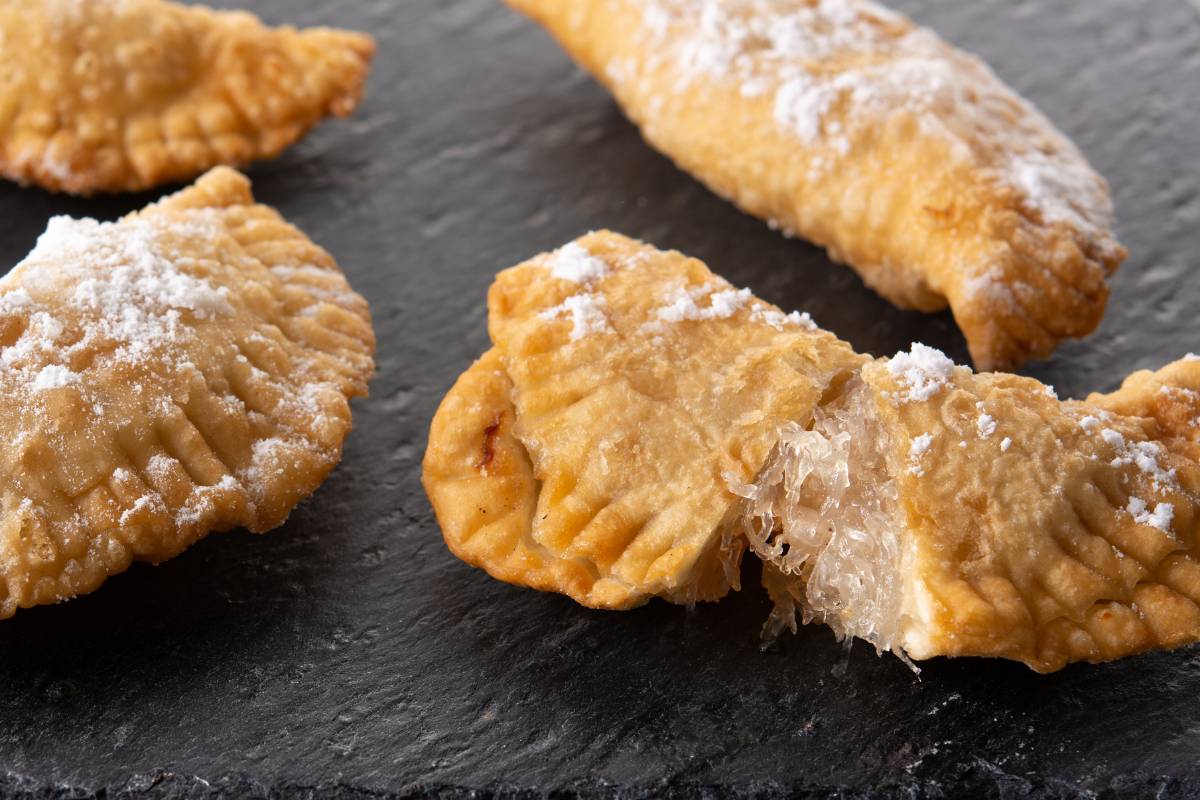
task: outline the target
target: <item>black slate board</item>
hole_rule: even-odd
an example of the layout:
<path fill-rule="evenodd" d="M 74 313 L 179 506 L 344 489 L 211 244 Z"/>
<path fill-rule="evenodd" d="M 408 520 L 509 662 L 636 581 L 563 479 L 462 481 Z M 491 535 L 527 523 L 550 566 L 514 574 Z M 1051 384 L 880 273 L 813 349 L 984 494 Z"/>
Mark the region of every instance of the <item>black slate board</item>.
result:
<path fill-rule="evenodd" d="M 862 350 L 888 354 L 920 339 L 964 360 L 965 348 L 949 317 L 898 313 L 809 245 L 783 239 L 714 197 L 646 147 L 603 92 L 573 67 L 542 33 L 492 0 L 246 0 L 270 21 L 353 26 L 378 35 L 381 50 L 364 109 L 350 121 L 329 124 L 280 160 L 251 170 L 257 193 L 333 251 L 375 311 L 381 372 L 357 415 L 342 467 L 283 529 L 263 538 L 239 532 L 213 537 L 165 566 L 137 566 L 92 596 L 0 623 L 0 796 L 416 795 L 611 796 L 806 796 L 1183 797 L 1200 795 L 1200 648 L 1037 676 L 1019 665 L 977 660 L 931 662 L 918 681 L 901 662 L 858 645 L 847 659 L 828 631 L 813 627 L 763 655 L 756 636 L 769 604 L 757 588 L 691 611 L 659 603 L 625 615 L 587 611 L 562 598 L 507 587 L 459 563 L 444 549 L 417 478 L 429 420 L 444 390 L 486 345 L 483 297 L 493 272 L 595 227 L 609 227 L 702 257 L 717 271 L 786 307 L 801 307 Z M 1099 334 L 1028 370 L 1068 395 L 1113 388 L 1129 370 L 1160 366 L 1200 342 L 1200 17 L 1188 0 L 905 0 L 897 5 L 988 60 L 1070 134 L 1112 183 L 1130 258 L 1115 281 L 1110 312 Z M 76 200 L 0 185 L 0 263 L 19 261 L 52 213 L 113 217 L 152 198 Z"/>

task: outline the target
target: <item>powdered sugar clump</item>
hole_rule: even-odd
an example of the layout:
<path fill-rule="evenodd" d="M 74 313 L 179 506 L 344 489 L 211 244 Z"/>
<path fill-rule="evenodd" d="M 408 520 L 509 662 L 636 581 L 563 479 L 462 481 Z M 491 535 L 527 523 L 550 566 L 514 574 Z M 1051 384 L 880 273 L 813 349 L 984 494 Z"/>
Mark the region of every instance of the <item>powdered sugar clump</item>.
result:
<path fill-rule="evenodd" d="M 591 254 L 587 249 L 577 242 L 572 242 L 550 254 L 545 264 L 554 277 L 576 283 L 588 283 L 604 278 L 609 272 L 609 267 L 605 261 Z"/>
<path fill-rule="evenodd" d="M 909 472 L 919 477 L 923 475 L 925 470 L 922 461 L 932 446 L 933 438 L 931 434 L 927 433 L 914 438 L 910 446 L 909 459 Z"/>
<path fill-rule="evenodd" d="M 1109 428 L 1104 428 L 1100 434 L 1103 441 L 1115 450 L 1116 454 L 1109 464 L 1114 468 L 1134 464 L 1140 472 L 1151 479 L 1156 489 L 1177 488 L 1176 472 L 1174 468 L 1167 469 L 1162 466 L 1159 460 L 1164 453 L 1162 446 L 1155 442 L 1128 442 L 1122 434 Z"/>
<path fill-rule="evenodd" d="M 1013 443 L 1011 437 L 1005 437 L 1001 442 L 1000 448 L 1002 452 L 1007 452 L 1010 448 Z"/>
<path fill-rule="evenodd" d="M 569 317 L 572 327 L 569 341 L 577 341 L 591 334 L 613 332 L 603 309 L 605 304 L 603 296 L 593 293 L 580 293 L 567 298 L 559 305 L 541 312 L 540 317 L 548 320 Z"/>
<path fill-rule="evenodd" d="M 1158 503 L 1151 512 L 1148 508 L 1148 504 L 1142 499 L 1135 497 L 1131 497 L 1126 509 L 1134 518 L 1135 522 L 1141 525 L 1148 525 L 1164 532 L 1170 533 L 1175 511 L 1173 505 L 1166 503 Z"/>
<path fill-rule="evenodd" d="M 902 402 L 922 402 L 928 400 L 940 392 L 951 379 L 956 365 L 941 351 L 919 343 L 914 343 L 908 352 L 899 352 L 886 363 L 888 372 L 906 386 L 907 390 L 901 397 Z"/>
<path fill-rule="evenodd" d="M 751 301 L 752 295 L 749 289 L 723 288 L 719 290 L 711 283 L 690 290 L 684 287 L 678 287 L 668 294 L 664 304 L 654 313 L 660 322 L 675 323 L 687 320 L 694 321 L 721 319 L 728 319 Z M 710 302 L 706 305 L 700 305 L 697 301 L 707 297 Z"/>
<path fill-rule="evenodd" d="M 979 439 L 986 439 L 992 434 L 996 433 L 996 419 L 989 414 L 983 413 L 983 403 L 976 403 L 976 408 L 980 410 L 979 418 L 976 422 L 976 431 L 979 435 Z"/>
<path fill-rule="evenodd" d="M 777 330 L 782 330 L 786 327 L 792 326 L 813 332 L 820 330 L 808 312 L 793 311 L 788 314 L 756 303 L 752 308 L 751 320 L 769 325 Z"/>
<path fill-rule="evenodd" d="M 34 392 L 62 388 L 79 381 L 80 376 L 63 365 L 47 365 L 40 370 L 30 386 Z"/>
<path fill-rule="evenodd" d="M 819 329 L 808 313 L 795 311 L 786 313 L 755 300 L 749 288 L 735 289 L 723 280 L 718 280 L 689 288 L 679 284 L 663 294 L 662 303 L 654 312 L 654 319 L 645 325 L 645 330 L 656 333 L 661 332 L 665 325 L 689 321 L 727 320 L 748 306 L 750 321 L 767 325 L 779 331 L 789 328 L 798 328 L 815 332 Z"/>

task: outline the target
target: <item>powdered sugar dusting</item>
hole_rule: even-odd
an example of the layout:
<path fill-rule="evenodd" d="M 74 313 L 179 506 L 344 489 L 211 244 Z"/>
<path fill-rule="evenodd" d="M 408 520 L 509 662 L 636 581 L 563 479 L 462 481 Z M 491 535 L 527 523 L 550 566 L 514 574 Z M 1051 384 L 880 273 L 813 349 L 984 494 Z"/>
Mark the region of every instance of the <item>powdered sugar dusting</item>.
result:
<path fill-rule="evenodd" d="M 816 177 L 830 169 L 861 141 L 873 138 L 892 114 L 904 113 L 914 118 L 925 133 L 946 139 L 957 158 L 988 160 L 981 165 L 1018 195 L 1027 211 L 1047 223 L 1066 222 L 1107 244 L 1114 214 L 1103 182 L 1078 151 L 1043 115 L 1013 92 L 983 62 L 948 45 L 935 34 L 868 0 L 814 0 L 808 3 L 773 0 L 645 0 L 643 11 L 644 64 L 624 61 L 608 65 L 608 74 L 616 81 L 640 81 L 640 67 L 652 73 L 666 62 L 676 75 L 676 91 L 689 90 L 700 78 L 734 82 L 744 97 L 768 96 L 776 124 L 807 145 L 814 146 L 809 171 Z M 971 145 L 981 137 L 999 145 L 984 157 Z"/>
<path fill-rule="evenodd" d="M 550 254 L 545 263 L 554 277 L 576 283 L 588 283 L 604 278 L 609 272 L 609 267 L 605 261 L 593 255 L 578 242 L 572 242 Z"/>
<path fill-rule="evenodd" d="M 1134 518 L 1135 522 L 1141 525 L 1148 525 L 1164 532 L 1170 532 L 1175 512 L 1174 506 L 1167 503 L 1157 503 L 1152 511 L 1146 502 L 1136 497 L 1131 497 L 1126 509 Z"/>
<path fill-rule="evenodd" d="M 1175 468 L 1163 468 L 1160 460 L 1165 454 L 1163 447 L 1156 442 L 1149 441 L 1139 442 L 1129 442 L 1121 433 L 1106 427 L 1099 432 L 1102 440 L 1115 451 L 1115 455 L 1109 464 L 1113 467 L 1132 465 L 1136 466 L 1140 472 L 1151 480 L 1156 490 L 1168 488 L 1178 488 Z"/>
<path fill-rule="evenodd" d="M 976 428 L 979 437 L 985 439 L 993 435 L 997 429 L 997 422 L 992 416 L 986 413 L 981 413 L 977 420 Z M 983 403 L 978 403 L 977 406 L 982 412 Z"/>
<path fill-rule="evenodd" d="M 62 388 L 79 381 L 79 375 L 62 365 L 47 365 L 40 370 L 30 386 L 34 392 Z"/>
<path fill-rule="evenodd" d="M 752 300 L 752 295 L 749 289 L 717 288 L 718 285 L 708 284 L 692 289 L 678 287 L 668 293 L 664 305 L 657 309 L 655 313 L 657 320 L 668 323 L 676 323 L 688 320 L 695 321 L 721 319 L 728 319 Z M 701 305 L 698 301 L 706 298 L 710 301 L 705 305 Z"/>
<path fill-rule="evenodd" d="M 1147 480 L 1153 492 L 1178 491 L 1180 487 L 1175 469 L 1164 466 L 1165 450 L 1159 443 L 1152 441 L 1131 441 L 1120 432 L 1108 427 L 1100 428 L 1100 419 L 1089 414 L 1080 421 L 1080 428 L 1092 435 L 1098 430 L 1098 437 L 1114 454 L 1108 465 L 1114 468 L 1133 466 L 1142 479 Z M 1169 503 L 1157 503 L 1151 510 L 1149 502 L 1132 494 L 1126 509 L 1138 524 L 1148 525 L 1169 533 L 1176 509 Z"/>
<path fill-rule="evenodd" d="M 907 388 L 900 398 L 902 402 L 923 402 L 937 395 L 951 381 L 956 364 L 940 351 L 920 343 L 914 343 L 908 352 L 900 351 L 887 362 L 887 371 Z"/>
<path fill-rule="evenodd" d="M 344 405 L 345 393 L 289 341 L 278 320 L 243 307 L 228 287 L 269 274 L 248 256 L 238 256 L 221 211 L 194 209 L 166 214 L 149 213 L 111 223 L 55 217 L 25 260 L 0 281 L 0 389 L 16 426 L 34 432 L 52 447 L 68 446 L 79 435 L 108 452 L 119 429 L 185 424 L 196 411 L 186 405 L 208 381 L 209 401 L 249 420 L 255 438 L 267 431 L 326 462 L 337 456 L 323 444 L 334 439 L 343 420 L 325 412 Z M 211 485 L 195 485 L 185 497 L 172 497 L 170 508 L 155 488 L 197 480 L 190 453 L 172 454 L 150 441 L 145 463 L 134 469 L 114 467 L 109 480 L 121 487 L 120 525 L 146 525 L 150 518 L 171 514 L 179 527 L 209 527 L 232 514 L 245 525 L 255 518 L 254 496 L 271 491 L 279 477 L 252 469 L 222 475 Z M 361 304 L 334 269 L 302 265 L 276 268 L 266 280 L 295 282 L 311 293 L 314 306 L 324 301 Z M 53 392 L 70 388 L 83 403 L 58 403 Z M 192 420 L 194 436 L 209 437 L 202 423 Z M 213 374 L 223 363 L 238 367 L 234 372 Z"/>
<path fill-rule="evenodd" d="M 574 342 L 592 334 L 613 332 L 603 309 L 605 304 L 603 296 L 593 293 L 580 293 L 566 298 L 561 304 L 540 313 L 541 318 L 551 320 L 565 317 L 569 318 L 571 325 L 570 341 Z"/>
<path fill-rule="evenodd" d="M 797 327 L 815 333 L 819 328 L 808 312 L 793 311 L 789 313 L 785 313 L 777 309 L 770 308 L 760 303 L 755 303 L 752 307 L 751 320 L 769 325 L 777 330 L 782 330 L 788 327 Z"/>
<path fill-rule="evenodd" d="M 736 289 L 723 280 L 718 279 L 698 286 L 677 285 L 664 292 L 659 307 L 654 310 L 652 320 L 643 327 L 647 332 L 660 333 L 665 325 L 690 321 L 704 321 L 729 319 L 744 309 L 750 309 L 749 321 L 764 324 L 780 331 L 793 328 L 814 332 L 820 330 L 807 312 L 794 311 L 787 313 L 771 307 L 755 299 L 748 288 Z"/>
<path fill-rule="evenodd" d="M 228 290 L 184 270 L 184 260 L 171 255 L 179 248 L 172 245 L 194 237 L 210 240 L 221 234 L 217 223 L 207 213 L 196 211 L 188 223 L 165 224 L 153 219 L 132 219 L 117 223 L 104 223 L 89 219 L 53 218 L 34 249 L 13 272 L 0 281 L 0 315 L 19 315 L 27 321 L 21 336 L 0 351 L 0 379 L 13 391 L 35 394 L 82 383 L 82 376 L 69 366 L 84 353 L 106 352 L 117 362 L 138 363 L 180 341 L 188 320 L 206 320 L 233 314 Z M 23 285 L 7 288 L 18 279 Z M 67 325 L 75 330 L 67 337 Z M 52 298 L 43 303 L 35 297 Z"/>
<path fill-rule="evenodd" d="M 909 472 L 919 477 L 924 475 L 925 471 L 922 461 L 932 446 L 933 438 L 931 434 L 925 433 L 914 438 L 911 442 L 909 456 Z"/>

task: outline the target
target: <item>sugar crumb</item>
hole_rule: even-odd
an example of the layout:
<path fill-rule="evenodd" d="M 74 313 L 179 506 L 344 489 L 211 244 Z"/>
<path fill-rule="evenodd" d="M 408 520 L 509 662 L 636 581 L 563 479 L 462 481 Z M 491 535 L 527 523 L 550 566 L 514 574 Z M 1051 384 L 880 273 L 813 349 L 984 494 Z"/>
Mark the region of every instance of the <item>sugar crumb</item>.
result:
<path fill-rule="evenodd" d="M 34 391 L 43 391 L 62 388 L 80 381 L 80 376 L 63 365 L 47 365 L 40 370 L 34 379 L 30 388 Z"/>
<path fill-rule="evenodd" d="M 779 331 L 789 326 L 798 327 L 813 332 L 820 330 L 808 312 L 793 311 L 786 314 L 779 310 L 768 307 L 760 303 L 752 305 L 751 320 L 769 325 Z"/>
<path fill-rule="evenodd" d="M 933 437 L 930 433 L 925 433 L 914 438 L 910 446 L 909 459 L 909 472 L 919 477 L 923 475 L 925 471 L 921 462 L 932 446 Z"/>
<path fill-rule="evenodd" d="M 675 323 L 683 321 L 698 321 L 730 318 L 751 301 L 752 295 L 749 289 L 724 288 L 714 292 L 716 285 L 707 284 L 691 289 L 680 286 L 669 292 L 665 298 L 665 304 L 656 310 L 655 315 L 658 321 L 668 323 Z M 707 298 L 709 301 L 707 305 L 701 305 L 698 301 Z"/>
<path fill-rule="evenodd" d="M 1174 506 L 1168 503 L 1158 503 L 1151 512 L 1147 503 L 1140 498 L 1130 497 L 1126 510 L 1138 524 L 1153 527 L 1164 532 L 1170 533 L 1175 511 Z"/>
<path fill-rule="evenodd" d="M 941 351 L 919 343 L 913 343 L 910 351 L 898 353 L 888 361 L 887 368 L 890 374 L 907 386 L 907 392 L 900 398 L 906 402 L 923 402 L 938 394 L 951 379 L 956 365 Z"/>
<path fill-rule="evenodd" d="M 594 255 L 578 242 L 572 242 L 550 254 L 544 265 L 549 268 L 553 277 L 575 283 L 589 283 L 604 278 L 610 271 L 607 263 Z"/>
<path fill-rule="evenodd" d="M 540 313 L 540 317 L 548 320 L 569 317 L 572 327 L 569 341 L 577 341 L 591 334 L 613 332 L 603 309 L 605 304 L 603 296 L 592 293 L 582 293 L 568 297 L 559 305 Z"/>
<path fill-rule="evenodd" d="M 978 419 L 976 426 L 979 437 L 985 439 L 990 437 L 996 432 L 997 424 L 994 418 L 990 415 L 986 413 L 982 413 Z"/>

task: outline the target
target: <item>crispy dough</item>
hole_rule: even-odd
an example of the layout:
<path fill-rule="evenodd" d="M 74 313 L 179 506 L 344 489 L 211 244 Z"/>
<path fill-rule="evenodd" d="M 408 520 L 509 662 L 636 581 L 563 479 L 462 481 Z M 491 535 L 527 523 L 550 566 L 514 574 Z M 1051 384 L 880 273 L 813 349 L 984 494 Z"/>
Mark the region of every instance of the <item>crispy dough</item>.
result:
<path fill-rule="evenodd" d="M 375 47 L 367 35 L 326 28 L 267 28 L 252 14 L 153 0 L 79 2 L 75 0 L 0 0 L 0 173 L 19 182 L 77 194 L 143 190 L 167 182 L 191 179 L 216 164 L 236 165 L 277 156 L 326 115 L 348 116 L 359 102 Z"/>
<path fill-rule="evenodd" d="M 373 370 L 374 338 L 367 303 L 350 289 L 333 258 L 270 208 L 253 203 L 248 180 L 229 168 L 217 168 L 181 192 L 112 224 L 56 217 L 29 256 L 0 282 L 0 438 L 7 443 L 0 461 L 0 619 L 19 608 L 60 601 L 95 589 L 135 560 L 162 562 L 211 532 L 243 526 L 259 533 L 281 525 L 298 502 L 315 490 L 338 461 L 351 421 L 348 398 L 363 395 Z"/>
<path fill-rule="evenodd" d="M 878 413 L 892 441 L 891 462 L 902 465 L 909 459 L 914 437 L 930 433 L 933 443 L 922 459 L 922 475 L 899 469 L 902 515 L 909 542 L 906 582 L 911 592 L 903 646 L 912 658 L 940 655 L 995 655 L 1019 660 L 1040 671 L 1050 671 L 1076 660 L 1105 661 L 1154 648 L 1168 648 L 1200 640 L 1200 549 L 1197 542 L 1197 502 L 1200 497 L 1200 465 L 1163 445 L 1170 434 L 1145 415 L 1106 414 L 1098 404 L 1056 400 L 1038 381 L 1008 375 L 974 374 L 960 367 L 948 387 L 927 402 L 898 404 L 887 395 L 901 389 L 882 363 L 864 369 L 864 381 L 874 390 Z M 1169 521 L 1157 527 L 1149 515 L 1162 504 L 1171 509 Z M 980 436 L 980 419 L 985 413 L 997 423 L 993 434 Z M 1193 381 L 1200 377 L 1199 364 L 1189 368 Z M 1135 515 L 1130 506 L 1140 502 L 1146 511 Z"/>
<path fill-rule="evenodd" d="M 461 378 L 435 415 L 424 465 L 424 481 L 448 544 L 457 555 L 505 581 L 567 594 L 582 604 L 599 608 L 629 608 L 657 595 L 676 602 L 720 599 L 736 581 L 742 543 L 728 534 L 738 501 L 728 483 L 752 481 L 769 453 L 779 424 L 786 420 L 806 421 L 823 395 L 863 360 L 835 337 L 733 289 L 698 262 L 603 231 L 500 274 L 489 294 L 490 328 L 495 348 Z M 658 313 L 678 302 L 692 303 L 701 318 L 665 324 Z"/>
<path fill-rule="evenodd" d="M 489 323 L 494 346 L 452 389 L 434 419 L 423 477 L 448 544 L 458 556 L 507 582 L 560 592 L 594 608 L 628 608 L 657 595 L 677 602 L 720 598 L 735 582 L 737 560 L 746 544 L 765 561 L 764 579 L 777 605 L 770 628 L 792 623 L 795 610 L 906 658 L 993 656 L 1018 660 L 1041 672 L 1075 661 L 1099 661 L 1200 641 L 1200 359 L 1189 357 L 1154 373 L 1136 373 L 1115 393 L 1062 402 L 1042 383 L 1010 374 L 974 374 L 927 347 L 873 361 L 812 326 L 729 287 L 698 262 L 601 232 L 501 274 L 490 292 Z"/>
<path fill-rule="evenodd" d="M 1088 403 L 1121 415 L 1146 418 L 1154 422 L 1157 437 L 1168 449 L 1178 452 L 1194 461 L 1200 462 L 1200 357 L 1190 355 L 1155 372 L 1139 371 L 1129 376 L 1118 391 L 1108 394 L 1094 394 L 1088 397 Z"/>
<path fill-rule="evenodd" d="M 1105 281 L 1126 255 L 1112 233 L 1113 217 L 1107 186 L 1068 139 L 978 60 L 897 14 L 862 0 L 507 0 L 545 26 L 575 59 L 605 84 L 651 144 L 746 211 L 828 248 L 833 259 L 848 263 L 880 294 L 901 307 L 930 311 L 951 307 L 979 369 L 1004 369 L 1047 355 L 1064 339 L 1083 336 L 1096 329 L 1108 299 Z"/>
<path fill-rule="evenodd" d="M 1107 661 L 1151 649 L 1167 649 L 1200 640 L 1200 546 L 1197 542 L 1200 471 L 1195 444 L 1199 409 L 1193 389 L 1200 385 L 1200 362 L 1184 360 L 1155 373 L 1137 373 L 1117 394 L 1063 402 L 1039 381 L 1005 374 L 975 374 L 926 349 L 924 367 L 905 372 L 913 353 L 867 364 L 839 399 L 821 409 L 817 426 L 794 441 L 789 463 L 814 468 L 785 486 L 769 468 L 748 496 L 748 535 L 752 549 L 769 564 L 765 582 L 776 604 L 775 628 L 794 624 L 793 611 L 829 623 L 841 636 L 857 636 L 902 657 L 920 660 L 938 656 L 995 656 L 1018 660 L 1043 673 L 1076 661 Z M 828 490 L 838 466 L 848 467 L 848 489 Z M 870 523 L 856 509 L 875 508 Z M 875 547 L 859 547 L 864 530 Z M 854 582 L 842 581 L 838 572 L 856 575 Z"/>

